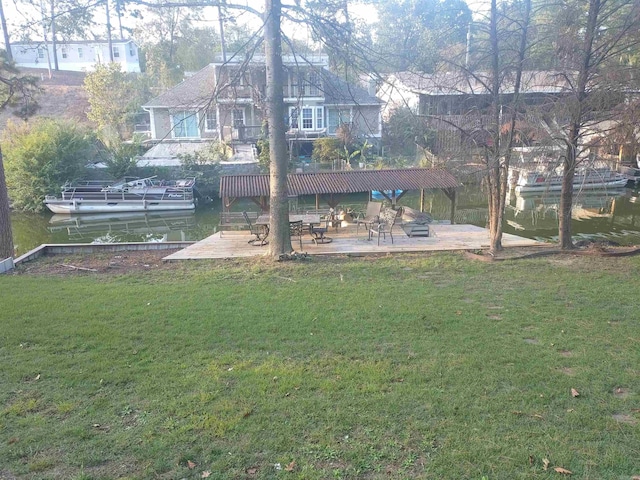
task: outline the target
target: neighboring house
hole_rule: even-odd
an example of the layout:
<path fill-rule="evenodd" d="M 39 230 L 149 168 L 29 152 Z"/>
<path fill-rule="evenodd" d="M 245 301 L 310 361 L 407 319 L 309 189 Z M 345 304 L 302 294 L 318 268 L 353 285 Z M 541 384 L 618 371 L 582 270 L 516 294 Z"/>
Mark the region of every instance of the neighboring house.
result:
<path fill-rule="evenodd" d="M 249 60 L 235 58 L 224 63 L 213 63 L 192 75 L 176 86 L 145 104 L 142 108 L 150 113 L 151 137 L 159 143 L 145 157 L 159 158 L 153 150 L 166 150 L 166 143 L 183 143 L 186 151 L 192 151 L 194 147 L 185 144 L 219 140 L 234 144 L 234 151 L 252 152 L 249 147 L 264 135 L 266 74 L 264 57 L 254 56 Z M 351 135 L 376 141 L 381 137 L 380 101 L 361 87 L 350 84 L 328 70 L 328 57 L 324 55 L 297 57 L 283 56 L 285 84 L 283 88 L 287 134 L 290 148 L 309 151 L 312 140 L 326 136 L 335 136 L 340 127 L 349 129 Z"/>
<path fill-rule="evenodd" d="M 59 70 L 66 71 L 93 71 L 97 64 L 111 63 L 111 58 L 108 41 L 104 40 L 93 40 L 89 41 L 60 41 L 56 44 L 56 48 Z M 53 46 L 49 41 L 46 45 L 42 42 L 17 42 L 11 44 L 11 49 L 15 63 L 19 67 L 37 68 L 42 69 L 48 68 L 50 60 L 51 68 L 54 68 Z M 120 64 L 123 72 L 140 72 L 140 65 L 138 48 L 133 40 L 112 40 L 112 46 L 113 62 Z"/>
<path fill-rule="evenodd" d="M 490 77 L 488 72 L 476 72 L 472 74 L 460 72 L 442 72 L 434 74 L 407 72 L 391 74 L 378 92 L 378 97 L 384 102 L 383 115 L 386 120 L 396 108 L 407 108 L 423 119 L 426 127 L 438 132 L 437 149 L 459 143 L 461 130 L 480 129 L 489 122 L 488 109 L 491 104 L 491 98 L 489 89 Z M 566 95 L 571 91 L 568 79 L 564 74 L 552 71 L 523 71 L 522 76 L 520 94 L 523 113 L 529 108 L 543 105 L 555 97 Z M 508 102 L 514 90 L 514 75 L 508 73 L 501 81 L 500 96 Z"/>

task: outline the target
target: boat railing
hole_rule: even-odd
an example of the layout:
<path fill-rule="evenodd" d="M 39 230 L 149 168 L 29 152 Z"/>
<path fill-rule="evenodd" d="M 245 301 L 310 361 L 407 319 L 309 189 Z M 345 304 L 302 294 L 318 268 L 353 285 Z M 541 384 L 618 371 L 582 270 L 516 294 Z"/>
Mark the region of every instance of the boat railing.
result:
<path fill-rule="evenodd" d="M 145 189 L 139 194 L 132 193 L 127 191 L 107 191 L 93 192 L 79 191 L 75 188 L 66 190 L 62 192 L 62 200 L 66 201 L 77 200 L 102 200 L 106 201 L 121 200 L 130 200 L 134 194 L 136 199 L 152 201 L 184 200 L 186 201 L 193 200 L 193 186 L 183 187 L 172 186 L 165 189 L 158 199 L 157 196 L 158 194 L 151 189 Z"/>

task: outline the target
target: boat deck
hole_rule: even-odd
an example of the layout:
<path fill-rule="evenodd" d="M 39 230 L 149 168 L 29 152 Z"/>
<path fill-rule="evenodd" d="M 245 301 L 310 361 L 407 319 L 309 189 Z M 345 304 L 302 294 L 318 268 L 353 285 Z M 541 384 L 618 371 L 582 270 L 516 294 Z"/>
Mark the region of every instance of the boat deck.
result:
<path fill-rule="evenodd" d="M 308 234 L 304 235 L 302 251 L 309 255 L 371 255 L 393 253 L 487 249 L 489 245 L 489 230 L 477 226 L 462 224 L 453 225 L 445 224 L 430 224 L 430 237 L 408 237 L 398 225 L 393 229 L 393 245 L 390 237 L 380 239 L 380 245 L 378 246 L 376 237 L 368 241 L 367 230 L 361 227 L 356 235 L 356 226 L 340 227 L 337 231 L 333 229 L 326 235 L 334 240 L 330 243 L 316 245 Z M 268 253 L 268 246 L 254 246 L 248 243 L 254 237 L 247 231 L 225 232 L 216 233 L 184 249 L 167 256 L 164 260 L 211 259 L 263 256 Z M 519 247 L 542 246 L 547 244 L 541 242 L 505 233 L 503 239 L 503 247 Z M 298 251 L 299 243 L 296 236 L 292 240 L 293 248 Z"/>

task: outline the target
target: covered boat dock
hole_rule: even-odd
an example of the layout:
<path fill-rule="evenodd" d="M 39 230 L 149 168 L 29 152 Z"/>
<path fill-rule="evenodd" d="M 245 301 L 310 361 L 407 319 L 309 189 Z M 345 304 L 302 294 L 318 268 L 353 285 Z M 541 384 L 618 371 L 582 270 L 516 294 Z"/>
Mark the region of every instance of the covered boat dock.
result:
<path fill-rule="evenodd" d="M 343 195 L 355 193 L 378 191 L 395 207 L 397 203 L 408 190 L 420 190 L 420 211 L 424 211 L 425 196 L 423 191 L 437 189 L 442 190 L 451 202 L 451 222 L 454 223 L 456 203 L 456 189 L 462 185 L 452 174 L 443 169 L 421 168 L 409 168 L 407 169 L 359 170 L 289 174 L 287 178 L 288 196 L 315 195 L 317 210 L 323 202 L 333 209 L 337 206 Z M 269 212 L 270 178 L 268 174 L 240 175 L 222 176 L 220 180 L 220 193 L 225 211 L 229 211 L 237 198 L 249 198 L 259 206 L 262 212 Z"/>

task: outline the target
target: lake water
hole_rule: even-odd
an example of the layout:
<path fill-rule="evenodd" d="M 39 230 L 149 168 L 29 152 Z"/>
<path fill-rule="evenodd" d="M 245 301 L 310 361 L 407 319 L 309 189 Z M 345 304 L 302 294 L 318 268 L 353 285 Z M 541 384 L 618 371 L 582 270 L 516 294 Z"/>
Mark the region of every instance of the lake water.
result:
<path fill-rule="evenodd" d="M 212 204 L 198 208 L 195 212 L 180 212 L 145 214 L 140 213 L 87 215 L 70 216 L 66 215 L 12 213 L 14 243 L 20 255 L 44 243 L 90 243 L 192 241 L 203 239 L 216 231 L 222 206 L 219 200 Z M 609 240 L 622 245 L 640 244 L 640 195 L 637 190 L 623 189 L 614 191 L 583 192 L 575 197 L 572 228 L 575 240 Z M 542 195 L 521 197 L 510 196 L 505 214 L 504 232 L 540 240 L 558 241 L 558 212 L 559 194 L 547 193 Z M 487 215 L 486 200 L 484 194 L 477 185 L 469 185 L 459 192 L 456 223 L 466 223 L 486 227 Z M 426 195 L 426 209 L 435 219 L 448 220 L 450 216 L 450 202 L 440 191 Z M 367 194 L 345 195 L 343 205 L 364 207 L 367 201 Z M 399 203 L 419 209 L 419 192 L 408 192 Z M 249 200 L 238 200 L 233 206 L 234 211 L 257 210 L 257 206 Z M 315 208 L 315 197 L 300 197 L 295 205 L 298 209 Z"/>

